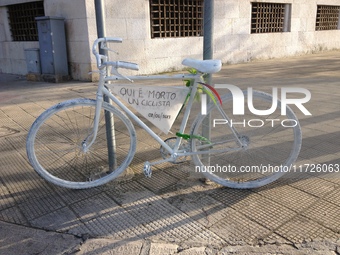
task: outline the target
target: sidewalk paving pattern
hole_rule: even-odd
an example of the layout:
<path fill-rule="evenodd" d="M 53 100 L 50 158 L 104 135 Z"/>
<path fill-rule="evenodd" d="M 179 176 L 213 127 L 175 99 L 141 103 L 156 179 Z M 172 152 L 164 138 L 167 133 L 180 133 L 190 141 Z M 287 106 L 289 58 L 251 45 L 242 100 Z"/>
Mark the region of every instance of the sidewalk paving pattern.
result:
<path fill-rule="evenodd" d="M 192 163 L 176 164 L 164 164 L 156 166 L 151 179 L 144 177 L 142 170 L 144 162 L 160 158 L 159 145 L 136 125 L 138 143 L 135 159 L 120 181 L 114 181 L 100 187 L 84 190 L 70 190 L 53 185 L 41 179 L 28 162 L 25 149 L 26 135 L 35 118 L 47 108 L 58 102 L 77 97 L 95 97 L 96 84 L 76 82 L 57 84 L 27 82 L 14 76 L 0 74 L 0 254 L 176 254 L 340 254 L 340 173 L 292 173 L 267 186 L 251 190 L 241 190 L 225 188 L 214 184 L 208 185 L 199 181 L 198 176 L 191 173 L 194 169 Z M 307 164 L 340 164 L 340 50 L 310 55 L 224 66 L 222 71 L 214 76 L 214 83 L 228 83 L 244 88 L 250 87 L 271 93 L 271 87 L 302 87 L 311 91 L 312 99 L 305 105 L 313 116 L 304 116 L 298 109 L 294 109 L 300 121 L 303 137 L 302 148 L 296 165 Z"/>

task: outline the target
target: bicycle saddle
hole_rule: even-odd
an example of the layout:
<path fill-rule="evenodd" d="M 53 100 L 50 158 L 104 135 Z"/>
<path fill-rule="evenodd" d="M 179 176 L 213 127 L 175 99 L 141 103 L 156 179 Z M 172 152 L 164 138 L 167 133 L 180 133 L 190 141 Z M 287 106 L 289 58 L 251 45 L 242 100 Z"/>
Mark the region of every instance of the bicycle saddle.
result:
<path fill-rule="evenodd" d="M 182 61 L 182 63 L 183 65 L 194 68 L 200 72 L 205 73 L 215 73 L 220 71 L 222 66 L 221 60 L 199 60 L 188 58 L 187 58 Z"/>

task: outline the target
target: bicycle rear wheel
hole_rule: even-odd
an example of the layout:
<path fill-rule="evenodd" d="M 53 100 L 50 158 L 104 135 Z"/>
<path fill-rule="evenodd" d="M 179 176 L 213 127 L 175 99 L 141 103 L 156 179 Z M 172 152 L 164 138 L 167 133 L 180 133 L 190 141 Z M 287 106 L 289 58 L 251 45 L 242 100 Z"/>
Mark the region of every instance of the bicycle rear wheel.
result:
<path fill-rule="evenodd" d="M 253 114 L 245 107 L 245 115 L 233 115 L 232 110 L 232 95 L 228 94 L 222 97 L 222 109 L 230 119 L 228 122 L 235 128 L 237 135 L 243 146 L 240 146 L 230 128 L 216 106 L 212 102 L 207 109 L 207 115 L 199 115 L 194 122 L 191 131 L 191 148 L 193 152 L 206 153 L 193 155 L 193 160 L 196 166 L 195 171 L 201 172 L 209 179 L 224 186 L 235 188 L 255 188 L 265 185 L 274 181 L 286 173 L 298 157 L 302 142 L 300 125 L 293 111 L 288 106 L 286 116 L 281 116 L 281 104 L 279 100 L 277 108 L 271 115 L 260 116 Z M 253 91 L 253 105 L 258 110 L 265 110 L 270 109 L 273 99 L 271 95 L 261 92 Z M 247 94 L 245 90 L 244 95 L 246 107 L 248 103 Z"/>
<path fill-rule="evenodd" d="M 33 124 L 28 134 L 26 147 L 29 160 L 36 172 L 46 180 L 60 186 L 69 188 L 78 189 L 88 188 L 98 186 L 111 181 L 124 171 L 131 162 L 135 152 L 136 146 L 136 137 L 135 130 L 131 122 L 123 113 L 104 102 L 101 111 L 97 136 L 93 145 L 85 153 L 82 148 L 82 144 L 85 139 L 92 135 L 94 117 L 96 105 L 96 101 L 89 99 L 74 99 L 57 104 L 50 108 L 40 115 Z M 104 117 L 105 113 L 108 114 L 113 124 L 109 129 L 113 136 L 111 147 L 115 153 L 109 155 L 108 150 L 106 122 Z"/>

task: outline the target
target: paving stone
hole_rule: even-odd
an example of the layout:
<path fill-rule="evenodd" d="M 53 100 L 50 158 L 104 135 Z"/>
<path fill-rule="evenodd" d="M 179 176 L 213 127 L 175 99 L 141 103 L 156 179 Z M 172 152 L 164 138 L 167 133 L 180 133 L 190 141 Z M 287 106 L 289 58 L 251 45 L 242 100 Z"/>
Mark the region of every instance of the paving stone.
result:
<path fill-rule="evenodd" d="M 300 212 L 314 203 L 318 200 L 318 198 L 305 192 L 299 190 L 293 187 L 287 185 L 281 186 L 272 185 L 271 188 L 264 187 L 258 190 L 256 190 L 258 194 L 278 203 L 296 212 Z"/>
<path fill-rule="evenodd" d="M 275 232 L 281 236 L 294 243 L 301 243 L 305 241 L 309 241 L 317 238 L 321 236 L 326 239 L 338 239 L 339 235 L 330 230 L 331 229 L 326 228 L 318 223 L 311 220 L 305 217 L 297 216 L 278 228 Z"/>
<path fill-rule="evenodd" d="M 232 206 L 235 209 L 261 225 L 273 230 L 285 222 L 293 218 L 296 214 L 295 212 L 287 208 L 283 205 L 272 201 L 264 197 L 258 196 L 252 196 L 251 198 L 247 198 L 243 200 Z"/>
<path fill-rule="evenodd" d="M 50 213 L 61 208 L 66 206 L 66 205 L 59 197 L 54 194 L 48 194 L 38 198 L 34 198 L 28 199 L 18 205 L 21 210 L 25 216 L 29 221 L 31 220 Z"/>
<path fill-rule="evenodd" d="M 150 250 L 150 255 L 155 255 L 174 254 L 178 253 L 178 245 L 174 244 L 164 243 L 151 243 Z"/>
<path fill-rule="evenodd" d="M 7 255 L 16 254 L 14 255 L 19 255 L 38 254 L 42 255 L 61 254 L 72 254 L 79 249 L 81 240 L 71 235 L 62 234 L 21 226 L 0 222 L 0 238 L 1 242 L 0 249 L 0 254 Z"/>
<path fill-rule="evenodd" d="M 213 189 L 209 195 L 218 201 L 219 201 L 227 206 L 232 206 L 240 201 L 241 201 L 246 198 L 254 195 L 254 191 L 245 189 L 236 189 L 224 188 L 221 188 L 217 189 Z"/>
<path fill-rule="evenodd" d="M 306 159 L 313 160 L 315 160 L 315 158 L 318 158 L 319 162 L 325 157 L 325 153 L 317 149 L 313 148 L 310 148 L 303 150 L 299 153 L 299 157 Z"/>
<path fill-rule="evenodd" d="M 316 130 L 311 128 L 310 129 L 308 125 L 303 127 L 302 128 L 303 135 L 302 146 L 303 146 L 305 140 L 315 140 L 320 142 L 320 143 L 324 141 L 324 137 L 323 137 L 325 134 L 330 135 L 328 134 L 332 132 L 327 132 L 326 134 L 325 130 Z M 315 121 L 313 118 L 313 122 Z"/>
<path fill-rule="evenodd" d="M 325 128 L 322 124 L 321 126 L 320 123 L 316 123 L 314 124 L 310 124 L 308 127 L 312 129 L 317 130 L 324 132 L 325 132 Z M 334 132 L 338 131 L 338 127 L 334 126 L 332 126 L 328 125 L 327 128 L 327 132 Z"/>
<path fill-rule="evenodd" d="M 143 244 L 143 242 L 139 241 L 124 241 L 108 239 L 97 239 L 93 240 L 89 239 L 82 245 L 80 251 L 76 254 L 83 255 L 95 255 L 99 254 L 104 255 L 128 255 L 139 254 L 142 248 Z"/>
<path fill-rule="evenodd" d="M 2 125 L 1 127 L 0 125 L 0 138 L 5 137 L 16 134 L 20 133 L 20 130 L 15 129 L 11 128 L 6 125 L 7 126 Z"/>
<path fill-rule="evenodd" d="M 15 205 L 15 201 L 6 187 L 6 186 L 1 183 L 1 178 L 0 181 L 0 202 L 1 200 L 0 207 L 0 211 L 9 207 L 11 207 Z"/>
<path fill-rule="evenodd" d="M 331 182 L 324 180 L 320 178 L 316 178 L 312 176 L 308 176 L 306 177 L 298 180 L 289 184 L 291 186 L 300 190 L 318 197 L 322 197 L 331 192 L 339 186 Z"/>
<path fill-rule="evenodd" d="M 12 149 L 6 152 L 0 154 L 0 160 L 2 164 L 2 173 L 1 177 L 0 177 L 10 191 L 14 199 L 19 203 L 33 197 L 38 198 L 45 195 L 53 192 L 52 186 L 44 180 L 35 172 L 27 161 L 26 156 L 25 146 L 23 146 L 26 140 L 24 136 L 20 136 L 5 138 L 0 140 L 0 147 L 3 146 L 8 149 L 8 147 Z"/>
<path fill-rule="evenodd" d="M 278 245 L 287 244 L 292 245 L 294 244 L 290 241 L 275 233 L 272 233 L 267 236 L 266 236 L 261 240 L 260 241 L 261 244 L 271 244 Z"/>
<path fill-rule="evenodd" d="M 132 182 L 122 183 L 112 186 L 108 186 L 105 190 L 106 193 L 118 203 L 118 204 L 123 205 L 129 204 L 144 198 L 154 196 L 154 193 L 148 190 L 136 181 L 130 181 Z"/>
<path fill-rule="evenodd" d="M 175 209 L 177 208 L 172 207 L 169 203 L 158 196 L 154 196 L 150 197 L 146 197 L 142 199 L 135 201 L 135 202 L 124 205 L 123 206 L 127 212 L 137 219 L 141 224 L 146 224 L 152 222 L 156 220 L 160 220 L 164 219 L 166 221 L 168 218 L 175 217 L 177 212 L 182 213 L 179 211 Z"/>
<path fill-rule="evenodd" d="M 264 255 L 262 254 L 273 255 L 279 254 L 286 255 L 304 255 L 308 254 L 319 255 L 335 255 L 334 252 L 329 250 L 327 251 L 324 250 L 318 251 L 311 248 L 305 248 L 299 249 L 299 250 L 292 246 L 286 245 L 279 245 L 281 246 L 273 245 L 268 245 L 264 246 L 260 246 L 262 247 L 254 246 L 233 246 L 225 247 L 218 252 L 217 251 L 217 255 L 233 254 L 242 255 Z"/>
<path fill-rule="evenodd" d="M 310 177 L 312 178 L 300 180 L 291 184 L 291 186 L 292 186 L 306 192 L 315 196 L 322 197 L 329 193 L 338 187 L 339 186 L 331 182 L 324 180 L 320 178 L 316 178 Z"/>
<path fill-rule="evenodd" d="M 30 221 L 31 225 L 35 227 L 43 229 L 48 230 L 63 232 L 67 232 L 68 229 L 73 228 L 81 223 L 74 213 L 69 209 L 69 208 L 66 207 L 59 209 L 40 217 Z"/>
<path fill-rule="evenodd" d="M 201 231 L 202 227 L 191 219 L 188 216 L 169 204 L 168 202 L 157 196 L 153 196 L 155 197 L 145 198 L 125 206 L 124 207 L 128 213 L 132 215 L 139 223 L 144 225 L 152 234 L 151 238 L 164 241 L 183 240 L 187 239 L 191 236 L 195 235 Z"/>
<path fill-rule="evenodd" d="M 168 174 L 178 179 L 185 179 L 189 177 L 190 170 L 192 170 L 193 169 L 189 162 L 183 162 L 185 163 L 173 164 L 163 170 Z"/>
<path fill-rule="evenodd" d="M 56 194 L 60 196 L 63 201 L 67 204 L 72 204 L 78 202 L 96 195 L 102 192 L 100 189 L 101 188 L 81 189 L 69 189 L 57 186 L 55 186 L 54 189 Z"/>
<path fill-rule="evenodd" d="M 324 161 L 324 162 L 319 164 L 319 165 L 315 164 L 321 170 L 317 171 L 315 168 L 312 173 L 311 171 L 309 174 L 310 176 L 317 177 L 336 184 L 340 185 L 340 164 L 339 160 L 340 156 L 340 153 L 335 154 L 331 154 L 334 155 L 334 159 L 330 159 L 329 161 Z"/>
<path fill-rule="evenodd" d="M 27 160 L 26 143 L 26 135 L 18 135 L 14 136 L 6 137 L 7 142 L 8 142 L 12 145 L 15 150 L 15 152 L 21 155 L 23 159 Z"/>
<path fill-rule="evenodd" d="M 99 216 L 103 214 L 109 213 L 115 210 L 118 206 L 114 201 L 105 194 L 103 193 L 104 194 L 99 194 L 76 203 L 70 205 L 70 207 L 77 215 L 82 221 L 87 221 Z"/>
<path fill-rule="evenodd" d="M 85 223 L 79 221 L 79 223 L 71 226 L 68 229 L 64 231 L 65 233 L 70 234 L 83 239 L 83 240 L 87 240 L 89 238 L 96 238 L 96 236 L 91 234 L 93 233 L 91 231 L 85 224 Z"/>
<path fill-rule="evenodd" d="M 302 151 L 316 147 L 321 143 L 322 143 L 322 141 L 317 139 L 308 139 L 308 137 L 304 138 L 303 138 L 302 142 L 301 151 Z"/>
<path fill-rule="evenodd" d="M 12 196 L 16 201 L 16 202 L 20 203 L 28 199 L 33 197 L 38 198 L 45 195 L 53 192 L 52 186 L 44 180 L 36 173 L 31 169 L 27 161 L 23 160 L 20 156 L 16 158 L 14 152 L 10 158 L 13 159 L 12 163 L 7 162 L 2 165 L 2 170 L 1 177 L 2 181 L 10 192 Z M 0 158 L 3 156 L 1 154 Z"/>
<path fill-rule="evenodd" d="M 221 203 L 209 196 L 203 193 L 202 194 L 196 193 L 181 195 L 172 198 L 168 200 L 171 204 L 183 212 L 187 214 L 191 218 L 199 223 L 203 226 L 207 228 L 214 224 L 228 215 L 228 211 L 229 209 L 225 207 L 225 205 Z"/>
<path fill-rule="evenodd" d="M 4 221 L 6 222 L 19 224 L 24 225 L 29 225 L 27 220 L 24 216 L 20 210 L 17 206 L 15 206 L 2 210 L 0 210 L 0 221 Z"/>
<path fill-rule="evenodd" d="M 302 213 L 302 215 L 332 230 L 336 233 L 340 233 L 340 206 L 335 205 L 326 201 L 320 200 L 317 203 L 313 204 L 310 208 Z"/>
<path fill-rule="evenodd" d="M 0 138 L 9 136 L 11 135 L 20 134 L 20 133 L 25 131 L 21 126 L 16 123 L 9 117 L 7 115 L 3 108 L 1 108 L 0 111 Z"/>
<path fill-rule="evenodd" d="M 340 241 L 340 240 L 330 239 L 324 239 L 317 238 L 316 240 L 310 241 L 302 242 L 304 243 L 295 244 L 295 247 L 301 250 L 304 249 L 311 249 L 317 251 L 325 251 L 323 252 L 332 251 L 337 251 L 337 247 L 339 247 Z"/>
<path fill-rule="evenodd" d="M 340 178 L 339 173 L 324 173 L 320 174 L 316 174 L 312 175 L 322 179 L 332 183 L 336 184 L 335 188 L 336 188 L 340 187 Z"/>
<path fill-rule="evenodd" d="M 333 153 L 322 154 L 313 158 L 313 162 L 310 161 L 312 160 L 308 160 L 311 162 L 309 163 L 313 163 L 316 162 L 316 166 L 319 165 L 327 165 L 328 166 L 330 161 L 331 162 L 334 161 L 339 162 L 339 157 L 340 153 L 339 152 Z M 325 167 L 327 166 L 323 166 Z"/>
<path fill-rule="evenodd" d="M 323 199 L 329 202 L 337 205 L 340 206 L 340 188 L 339 188 L 337 189 L 336 189 L 332 192 L 324 197 Z"/>
<path fill-rule="evenodd" d="M 173 185 L 175 185 L 178 181 L 179 180 L 163 172 L 157 172 L 153 174 L 151 178 L 147 178 L 147 177 L 137 180 L 138 182 L 147 188 L 154 192 L 160 192 L 161 190 Z"/>
<path fill-rule="evenodd" d="M 228 216 L 211 227 L 209 229 L 228 243 L 232 245 L 244 245 L 248 244 L 252 245 L 257 244 L 258 240 L 263 238 L 264 236 L 268 236 L 271 232 L 270 230 L 251 220 L 239 212 L 235 210 L 231 210 Z"/>
<path fill-rule="evenodd" d="M 198 234 L 189 238 L 190 239 L 183 241 L 185 242 L 180 245 L 183 246 L 181 247 L 186 246 L 190 247 L 195 246 L 213 247 L 215 249 L 219 249 L 224 246 L 228 245 L 228 243 L 220 237 L 213 232 L 207 229 L 208 230 L 204 230 Z"/>
<path fill-rule="evenodd" d="M 193 248 L 189 248 L 181 251 L 177 254 L 184 255 L 204 255 L 208 254 L 206 252 L 206 248 L 204 247 L 191 247 Z"/>
<path fill-rule="evenodd" d="M 22 103 L 22 102 L 18 105 L 21 110 L 27 114 L 33 116 L 31 117 L 37 118 L 40 114 L 42 112 L 47 109 L 45 108 L 43 108 L 34 102 L 33 102 L 28 98 L 26 102 Z"/>
<path fill-rule="evenodd" d="M 340 152 L 340 148 L 339 148 L 338 144 L 337 144 L 333 141 L 331 142 L 325 141 L 320 143 L 313 147 L 316 149 L 323 152 L 323 154 L 333 154 L 338 153 Z M 332 122 L 334 122 L 333 120 Z"/>
<path fill-rule="evenodd" d="M 95 237 L 102 237 L 106 236 L 115 239 L 138 238 L 144 238 L 149 236 L 149 230 L 142 225 L 142 224 L 123 209 L 123 208 L 118 207 L 109 213 L 101 215 L 95 218 L 88 221 L 84 222 L 86 227 L 90 230 L 90 236 Z"/>
<path fill-rule="evenodd" d="M 159 148 L 151 147 L 139 141 L 138 140 L 136 145 L 137 145 L 136 149 L 135 158 L 137 158 L 143 161 L 143 162 L 147 161 L 151 162 L 154 161 L 159 160 L 160 156 L 161 156 Z M 137 138 L 139 136 L 138 132 L 137 134 Z M 145 139 L 145 136 L 144 137 Z"/>
<path fill-rule="evenodd" d="M 10 118 L 18 125 L 25 130 L 29 130 L 32 124 L 35 120 L 36 119 L 32 116 L 25 113 L 20 107 L 16 105 L 17 106 L 12 106 L 11 108 L 6 110 L 6 115 Z"/>

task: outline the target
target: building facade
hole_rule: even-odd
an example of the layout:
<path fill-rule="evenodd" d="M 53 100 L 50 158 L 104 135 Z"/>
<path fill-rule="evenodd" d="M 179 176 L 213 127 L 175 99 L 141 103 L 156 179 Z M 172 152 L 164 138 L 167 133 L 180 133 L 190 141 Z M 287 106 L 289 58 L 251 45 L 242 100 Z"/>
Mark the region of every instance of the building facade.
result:
<path fill-rule="evenodd" d="M 340 49 L 340 0 L 214 0 L 214 17 L 213 46 L 214 58 L 221 59 L 223 63 L 236 63 L 262 59 L 276 58 L 316 52 L 326 50 Z M 105 22 L 107 36 L 123 38 L 123 43 L 111 45 L 112 49 L 118 51 L 119 55 L 110 52 L 111 58 L 138 63 L 140 67 L 139 75 L 177 70 L 182 69 L 181 60 L 188 57 L 201 59 L 203 50 L 203 0 L 110 0 L 105 0 Z M 74 80 L 97 80 L 96 74 L 87 74 L 96 69 L 95 59 L 91 52 L 92 43 L 97 36 L 94 0 L 0 0 L 0 73 L 27 74 L 27 68 L 25 56 L 25 49 L 32 48 L 39 48 L 38 36 L 31 31 L 33 24 L 26 27 L 21 25 L 24 14 L 30 16 L 53 16 L 65 18 L 66 39 L 69 73 Z"/>

